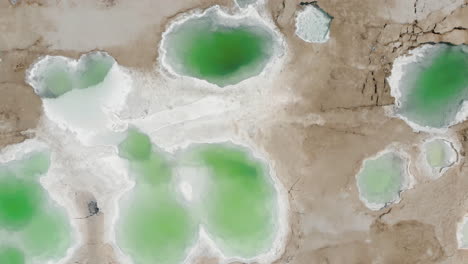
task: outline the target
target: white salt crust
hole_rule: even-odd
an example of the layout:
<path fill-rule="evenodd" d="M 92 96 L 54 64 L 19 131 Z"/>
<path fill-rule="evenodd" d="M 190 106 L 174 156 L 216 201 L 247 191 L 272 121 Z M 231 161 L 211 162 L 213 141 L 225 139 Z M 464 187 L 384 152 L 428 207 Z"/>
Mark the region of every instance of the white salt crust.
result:
<path fill-rule="evenodd" d="M 328 41 L 330 37 L 330 28 L 332 17 L 331 17 L 318 7 L 312 5 L 308 5 L 301 11 L 299 11 L 296 17 L 296 29 L 295 34 L 300 38 L 306 42 L 313 43 L 324 43 Z"/>

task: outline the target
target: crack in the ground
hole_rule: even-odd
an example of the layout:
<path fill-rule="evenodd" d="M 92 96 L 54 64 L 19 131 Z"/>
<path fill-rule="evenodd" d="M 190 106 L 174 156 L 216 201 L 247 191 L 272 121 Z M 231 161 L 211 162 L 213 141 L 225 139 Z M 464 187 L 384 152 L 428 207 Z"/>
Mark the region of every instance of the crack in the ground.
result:
<path fill-rule="evenodd" d="M 278 23 L 279 18 L 282 14 L 284 11 L 286 7 L 286 3 L 285 1 L 287 0 L 283 0 L 281 4 L 281 8 L 275 13 L 277 14 L 275 14 L 273 19 L 276 25 L 280 28 L 282 28 L 279 22 Z"/>
<path fill-rule="evenodd" d="M 414 5 L 414 10 L 415 18 L 417 18 L 417 8 L 418 0 L 415 0 Z"/>
<path fill-rule="evenodd" d="M 409 50 L 413 49 L 421 44 L 429 42 L 433 37 L 435 40 L 437 35 L 441 38 L 456 31 L 467 31 L 468 29 L 462 25 L 451 28 L 442 32 L 437 30 L 438 26 L 445 21 L 457 11 L 457 8 L 447 15 L 440 19 L 436 22 L 424 27 L 421 21 L 414 20 L 411 24 L 397 24 L 402 27 L 397 38 L 386 40 L 382 40 L 386 30 L 393 30 L 389 28 L 390 24 L 386 23 L 379 27 L 381 29 L 372 42 L 368 56 L 368 65 L 369 71 L 366 75 L 360 89 L 361 94 L 365 95 L 367 90 L 370 94 L 370 101 L 374 102 L 373 106 L 380 106 L 387 105 L 390 88 L 385 79 L 390 75 L 394 59 L 400 55 L 405 53 Z M 418 0 L 414 4 L 414 12 L 418 12 Z M 384 55 L 387 48 L 392 55 L 388 58 Z M 348 108 L 349 110 L 363 108 L 360 106 Z M 368 107 L 371 105 L 367 104 L 362 107 Z M 375 52 L 383 50 L 385 52 Z M 380 71 L 384 71 L 382 75 Z M 384 100 L 381 96 L 385 96 Z M 390 31 L 386 34 L 391 34 Z"/>

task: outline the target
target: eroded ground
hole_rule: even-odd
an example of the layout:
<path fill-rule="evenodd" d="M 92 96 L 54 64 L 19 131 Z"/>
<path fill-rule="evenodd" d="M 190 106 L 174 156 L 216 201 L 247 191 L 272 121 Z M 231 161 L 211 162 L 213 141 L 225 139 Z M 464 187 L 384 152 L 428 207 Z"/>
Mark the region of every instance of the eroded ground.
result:
<path fill-rule="evenodd" d="M 259 115 L 252 113 L 249 117 L 254 125 L 247 126 L 248 132 L 239 131 L 266 150 L 274 163 L 277 176 L 288 191 L 290 208 L 290 234 L 284 254 L 276 263 L 343 263 L 356 264 L 379 263 L 468 263 L 468 252 L 457 249 L 456 232 L 457 224 L 468 210 L 468 177 L 461 150 L 462 161 L 438 180 L 431 180 L 413 167 L 413 173 L 418 182 L 414 188 L 403 193 L 401 202 L 386 209 L 374 212 L 366 208 L 359 199 L 355 179 L 362 160 L 380 151 L 392 142 L 397 142 L 416 159 L 419 145 L 429 134 L 415 133 L 404 121 L 386 116 L 384 107 L 393 103 L 386 77 L 390 74 L 393 60 L 422 43 L 431 42 L 468 43 L 468 2 L 461 0 L 346 0 L 320 1 L 319 5 L 333 17 L 329 42 L 322 44 L 305 43 L 294 34 L 295 12 L 301 8 L 298 1 L 270 0 L 266 2 L 267 11 L 285 38 L 289 56 L 269 89 L 271 94 L 287 93 L 296 100 L 278 106 L 275 112 Z M 25 69 L 40 56 L 47 54 L 77 57 L 83 53 L 98 49 L 108 51 L 121 65 L 142 71 L 151 71 L 157 62 L 158 43 L 168 21 L 179 13 L 195 8 L 205 8 L 215 4 L 232 7 L 233 1 L 158 0 L 130 1 L 26 1 L 13 8 L 7 0 L 1 0 L 0 8 L 0 148 L 34 136 L 34 128 L 40 123 L 41 101 L 24 81 Z M 86 235 L 87 243 L 76 252 L 71 263 L 120 263 L 104 236 L 106 211 L 101 211 L 97 215 L 82 219 L 81 225 Z M 76 207 L 83 212 L 77 218 L 89 215 L 87 204 L 93 199 L 93 194 L 76 190 Z M 466 122 L 450 129 L 465 149 L 468 142 L 468 128 Z M 198 263 L 217 263 L 217 259 L 199 259 Z M 247 127 L 240 124 L 240 131 Z"/>

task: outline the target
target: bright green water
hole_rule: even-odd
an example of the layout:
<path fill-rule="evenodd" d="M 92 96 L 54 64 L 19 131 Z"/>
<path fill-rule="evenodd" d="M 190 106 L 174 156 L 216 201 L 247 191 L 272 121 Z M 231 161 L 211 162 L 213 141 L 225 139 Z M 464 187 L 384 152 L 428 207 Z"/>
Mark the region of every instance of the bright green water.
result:
<path fill-rule="evenodd" d="M 78 62 L 76 67 L 70 64 L 71 59 L 53 56 L 44 58 L 48 62 L 39 64 L 37 76 L 41 77 L 35 81 L 38 93 L 41 97 L 48 98 L 56 98 L 74 89 L 81 89 L 94 86 L 102 82 L 107 75 L 114 63 L 114 59 L 108 55 L 103 53 L 93 52 L 82 56 Z"/>
<path fill-rule="evenodd" d="M 457 113 L 460 109 L 463 101 L 468 99 L 468 52 L 463 50 L 463 46 L 451 46 L 443 44 L 439 44 L 440 47 L 435 51 L 435 54 L 428 56 L 421 65 L 416 65 L 417 69 L 409 70 L 411 76 L 414 80 L 409 79 L 408 87 L 404 87 L 409 91 L 403 93 L 404 95 L 400 112 L 404 116 L 408 117 L 412 121 L 421 125 L 439 128 L 448 126 L 454 120 Z M 464 46 L 466 50 L 468 46 Z"/>
<path fill-rule="evenodd" d="M 67 218 L 63 209 L 57 207 L 51 200 L 47 198 L 47 193 L 42 187 L 39 182 L 38 177 L 46 173 L 50 164 L 49 161 L 49 154 L 39 152 L 28 155 L 23 159 L 0 165 L 0 231 L 4 231 L 8 233 L 10 238 L 15 238 L 15 241 L 19 241 L 22 246 L 22 250 L 7 247 L 0 249 L 0 263 L 22 263 L 31 257 L 45 261 L 62 257 L 71 243 L 71 229 Z M 1 241 L 8 244 L 8 238 Z M 1 260 L 7 260 L 11 262 L 4 262 Z"/>
<path fill-rule="evenodd" d="M 24 255 L 21 250 L 12 247 L 8 247 L 0 246 L 0 263 L 5 264 L 24 264 L 25 260 Z"/>
<path fill-rule="evenodd" d="M 0 177 L 0 226 L 7 229 L 18 230 L 28 224 L 39 209 L 42 198 L 42 191 L 38 184 L 29 180 L 17 179 L 14 175 L 10 174 L 10 175 L 2 173 Z"/>
<path fill-rule="evenodd" d="M 180 263 L 187 256 L 188 250 L 195 242 L 198 234 L 198 223 L 191 214 L 190 210 L 179 201 L 171 182 L 173 175 L 169 162 L 165 156 L 152 150 L 151 143 L 147 136 L 134 130 L 130 130 L 127 137 L 119 146 L 119 152 L 122 157 L 129 160 L 131 169 L 136 181 L 136 186 L 126 198 L 118 225 L 118 242 L 123 251 L 132 257 L 136 264 L 171 263 Z"/>
<path fill-rule="evenodd" d="M 193 18 L 177 26 L 167 35 L 163 46 L 167 52 L 167 61 L 174 70 L 180 74 L 191 76 L 222 86 L 235 84 L 243 80 L 259 74 L 263 69 L 272 55 L 273 51 L 273 37 L 271 33 L 260 26 L 252 26 L 242 25 L 234 27 L 226 26 L 219 23 L 220 18 L 215 15 L 210 13 L 200 18 Z"/>
<path fill-rule="evenodd" d="M 398 198 L 400 190 L 402 190 L 405 181 L 404 162 L 397 154 L 389 152 L 373 160 L 366 160 L 364 163 L 363 168 L 357 176 L 357 182 L 361 196 L 369 203 L 376 204 L 382 204 L 384 205 L 392 202 Z"/>
<path fill-rule="evenodd" d="M 154 150 L 148 136 L 134 129 L 130 129 L 125 140 L 119 146 L 119 155 L 129 161 L 131 173 L 135 178 L 136 184 L 134 188 L 121 202 L 121 214 L 117 229 L 118 244 L 124 252 L 132 257 L 136 264 L 157 263 L 181 263 L 187 255 L 187 251 L 197 240 L 200 222 L 220 249 L 229 256 L 253 257 L 271 248 L 276 233 L 277 221 L 277 200 L 275 188 L 263 163 L 249 155 L 247 150 L 227 144 L 202 144 L 184 151 L 177 161 L 170 159 L 171 155 Z M 181 176 L 189 182 L 201 183 L 192 186 L 194 195 L 198 199 L 183 202 L 184 198 L 180 193 L 176 176 Z M 204 169 L 184 176 L 182 171 L 174 170 L 186 166 Z"/>
<path fill-rule="evenodd" d="M 227 253 L 232 256 L 253 257 L 262 252 L 266 252 L 272 245 L 276 231 L 277 221 L 277 209 L 276 192 L 273 184 L 263 163 L 249 155 L 247 150 L 227 144 L 206 144 L 193 149 L 195 160 L 210 171 L 207 185 L 202 195 L 201 214 L 206 229 L 223 252 Z"/>

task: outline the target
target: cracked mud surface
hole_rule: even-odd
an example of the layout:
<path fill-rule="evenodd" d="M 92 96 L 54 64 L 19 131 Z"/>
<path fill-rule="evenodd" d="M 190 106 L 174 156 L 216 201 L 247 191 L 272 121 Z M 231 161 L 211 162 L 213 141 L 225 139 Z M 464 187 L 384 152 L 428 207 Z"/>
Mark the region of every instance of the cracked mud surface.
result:
<path fill-rule="evenodd" d="M 468 251 L 457 250 L 456 224 L 468 210 L 468 168 L 463 161 L 438 180 L 431 181 L 416 172 L 417 185 L 403 194 L 401 203 L 373 213 L 359 201 L 355 180 L 355 175 L 363 159 L 374 154 L 393 142 L 401 143 L 411 155 L 417 156 L 417 144 L 429 136 L 423 133 L 414 133 L 404 121 L 386 116 L 383 106 L 394 104 L 386 79 L 389 75 L 395 58 L 424 43 L 445 42 L 456 44 L 468 44 L 468 1 L 458 0 L 341 0 L 319 1 L 320 7 L 334 17 L 329 42 L 322 44 L 303 43 L 294 33 L 294 13 L 301 8 L 300 1 L 270 0 L 266 4 L 267 10 L 286 40 L 290 56 L 271 90 L 290 91 L 298 100 L 281 107 L 276 114 L 287 117 L 259 123 L 250 137 L 269 152 L 277 165 L 277 175 L 288 191 L 290 207 L 290 232 L 285 252 L 276 263 L 307 264 L 357 264 L 432 263 L 455 264 L 468 262 Z M 56 1 L 25 1 L 13 8 L 8 1 L 0 1 L 0 27 L 3 33 L 0 41 L 0 147 L 19 142 L 34 135 L 34 131 L 24 132 L 37 126 L 42 111 L 40 100 L 24 82 L 25 69 L 39 56 L 47 54 L 77 57 L 82 53 L 97 49 L 105 49 L 122 65 L 143 70 L 152 69 L 157 57 L 157 46 L 167 21 L 179 14 L 197 7 L 205 8 L 215 3 L 231 7 L 232 1 L 145 0 L 133 5 L 130 1 L 72 1 L 69 7 L 56 7 Z M 82 227 L 87 236 L 87 243 L 74 254 L 72 263 L 88 264 L 119 263 L 103 235 L 105 211 L 83 220 Z M 468 126 L 466 122 L 451 128 L 464 147 L 468 147 Z M 88 215 L 88 202 L 93 198 L 91 193 L 76 193 L 76 202 L 84 216 Z M 89 21 L 79 22 L 71 13 L 84 14 L 91 10 Z M 195 263 L 206 264 L 217 263 L 217 259 L 201 258 Z M 105 25 L 95 25 L 101 15 L 108 20 Z M 320 115 L 324 122 L 309 121 L 310 116 Z"/>

